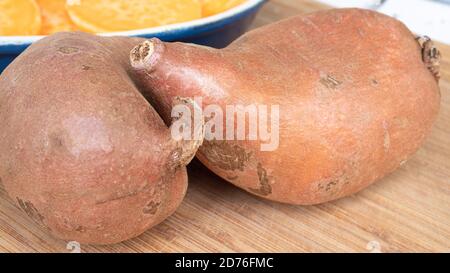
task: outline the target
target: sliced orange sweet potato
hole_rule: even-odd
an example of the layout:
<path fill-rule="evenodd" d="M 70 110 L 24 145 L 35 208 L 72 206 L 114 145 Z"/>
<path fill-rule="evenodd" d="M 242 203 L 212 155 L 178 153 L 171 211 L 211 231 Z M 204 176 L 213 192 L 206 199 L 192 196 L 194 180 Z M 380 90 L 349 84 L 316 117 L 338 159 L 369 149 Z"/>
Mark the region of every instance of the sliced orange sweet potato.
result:
<path fill-rule="evenodd" d="M 66 6 L 70 17 L 75 24 L 81 29 L 85 31 L 99 33 L 104 32 L 121 31 L 146 28 L 193 20 L 201 17 L 202 6 L 200 0 L 68 0 Z"/>
<path fill-rule="evenodd" d="M 40 11 L 38 6 L 34 0 L 0 0 L 0 35 L 4 36 L 25 35 L 34 35 L 38 34 L 41 28 L 41 18 Z"/>
<path fill-rule="evenodd" d="M 68 15 L 65 7 L 66 3 L 66 0 L 36 0 L 41 10 L 42 18 L 42 23 L 41 34 L 45 35 L 63 31 L 71 31 L 76 30 L 75 26 Z"/>
<path fill-rule="evenodd" d="M 247 0 L 202 0 L 203 5 L 202 10 L 202 16 L 205 17 L 211 16 L 225 11 L 241 4 Z"/>

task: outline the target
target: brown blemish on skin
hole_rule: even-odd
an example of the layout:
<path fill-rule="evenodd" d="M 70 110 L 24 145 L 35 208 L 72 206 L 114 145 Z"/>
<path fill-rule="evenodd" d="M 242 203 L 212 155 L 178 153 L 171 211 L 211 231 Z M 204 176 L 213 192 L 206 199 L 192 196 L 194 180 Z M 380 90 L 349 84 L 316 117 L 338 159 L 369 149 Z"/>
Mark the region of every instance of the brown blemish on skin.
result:
<path fill-rule="evenodd" d="M 71 54 L 75 53 L 79 51 L 79 49 L 75 47 L 63 46 L 65 47 L 62 47 L 58 48 L 58 52 L 60 52 L 64 54 Z"/>
<path fill-rule="evenodd" d="M 339 87 L 342 83 L 342 82 L 329 75 L 325 75 L 327 76 L 321 77 L 320 82 L 322 84 L 328 88 L 333 89 L 335 89 Z"/>
<path fill-rule="evenodd" d="M 93 69 L 89 66 L 87 65 L 82 65 L 82 70 L 87 71 Z"/>
<path fill-rule="evenodd" d="M 101 205 L 106 203 L 123 199 L 130 197 L 135 196 L 141 192 L 143 190 L 138 190 L 140 191 L 136 191 L 130 192 L 126 194 L 118 194 L 105 198 L 101 200 L 96 201 L 95 205 Z"/>
<path fill-rule="evenodd" d="M 338 180 L 333 180 L 335 181 L 331 181 L 324 183 L 320 183 L 318 187 L 319 187 L 319 190 L 328 192 L 332 189 L 338 184 Z"/>
<path fill-rule="evenodd" d="M 162 203 L 158 202 L 151 201 L 144 207 L 143 212 L 145 214 L 155 215 L 158 209 L 161 204 Z"/>
<path fill-rule="evenodd" d="M 121 200 L 127 198 L 136 196 L 142 193 L 149 193 L 152 195 L 148 198 L 153 200 L 144 207 L 143 212 L 146 214 L 155 214 L 162 203 L 164 203 L 164 199 L 162 196 L 166 195 L 168 191 L 167 190 L 167 186 L 172 182 L 175 172 L 165 172 L 166 174 L 156 183 L 147 182 L 145 185 L 140 188 L 130 192 L 127 194 L 116 194 L 100 200 L 95 203 L 97 205 L 101 205 L 110 202 Z"/>
<path fill-rule="evenodd" d="M 374 79 L 371 80 L 372 85 L 377 86 L 379 84 L 378 80 Z"/>
<path fill-rule="evenodd" d="M 270 44 L 266 44 L 267 48 L 269 48 L 273 55 L 277 58 L 282 57 L 282 54 L 279 48 L 271 45 Z"/>
<path fill-rule="evenodd" d="M 239 170 L 240 171 L 244 171 L 245 164 L 250 160 L 252 153 L 248 152 L 243 148 L 237 145 L 230 144 L 226 141 L 205 141 L 202 147 L 200 148 L 202 152 L 213 165 L 217 166 L 221 169 L 231 171 Z"/>
<path fill-rule="evenodd" d="M 179 169 L 182 165 L 180 162 L 183 155 L 183 150 L 181 147 L 177 147 L 170 153 L 169 158 L 167 161 L 168 163 L 165 169 L 167 169 L 166 173 L 173 172 Z"/>
<path fill-rule="evenodd" d="M 258 176 L 259 178 L 260 188 L 257 189 L 249 188 L 249 191 L 256 194 L 264 196 L 266 196 L 272 193 L 272 188 L 269 181 L 269 177 L 267 174 L 267 172 L 263 167 L 261 163 L 258 163 L 257 170 Z"/>
<path fill-rule="evenodd" d="M 318 183 L 318 188 L 319 192 L 324 193 L 328 196 L 334 196 L 338 194 L 342 190 L 351 182 L 352 178 L 352 176 L 350 176 L 351 171 L 347 171 L 349 170 L 353 170 L 357 169 L 357 165 L 352 161 L 349 165 L 347 170 L 342 171 L 337 175 L 331 178 L 323 180 Z"/>
<path fill-rule="evenodd" d="M 47 228 L 49 228 L 45 225 L 44 220 L 45 218 L 43 217 L 31 202 L 25 201 L 24 201 L 18 197 L 16 197 L 18 203 L 20 208 L 35 222 L 41 226 Z"/>
<path fill-rule="evenodd" d="M 50 142 L 51 146 L 59 149 L 60 148 L 64 146 L 64 141 L 59 135 L 55 134 L 54 135 L 50 135 Z"/>
<path fill-rule="evenodd" d="M 78 226 L 75 230 L 77 232 L 83 233 L 86 232 L 86 228 L 82 226 Z"/>

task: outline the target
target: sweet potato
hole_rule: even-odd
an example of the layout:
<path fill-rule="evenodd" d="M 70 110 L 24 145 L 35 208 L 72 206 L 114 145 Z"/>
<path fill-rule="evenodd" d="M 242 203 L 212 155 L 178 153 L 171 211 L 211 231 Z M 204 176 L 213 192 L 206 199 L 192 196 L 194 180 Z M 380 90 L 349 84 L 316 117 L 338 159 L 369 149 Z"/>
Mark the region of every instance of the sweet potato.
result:
<path fill-rule="evenodd" d="M 186 164 L 192 159 L 201 141 L 174 141 L 168 128 L 159 116 L 139 92 L 130 75 L 129 50 L 141 40 L 128 38 L 103 38 L 81 33 L 61 33 L 42 40 L 34 44 L 15 60 L 0 77 L 0 178 L 10 196 L 24 212 L 40 225 L 59 238 L 93 244 L 106 244 L 119 242 L 138 235 L 171 215 L 185 196 L 187 184 Z"/>
<path fill-rule="evenodd" d="M 340 198 L 357 192 L 393 171 L 406 162 L 419 147 L 430 130 L 439 110 L 440 96 L 438 83 L 439 71 L 439 53 L 428 38 L 417 39 L 399 20 L 372 11 L 357 9 L 341 9 L 324 11 L 295 17 L 252 31 L 222 50 L 181 43 L 166 43 L 153 39 L 142 43 L 131 52 L 132 65 L 140 76 L 140 83 L 146 87 L 146 95 L 151 98 L 157 111 L 168 121 L 170 116 L 172 101 L 175 96 L 202 97 L 204 106 L 219 104 L 224 110 L 227 105 L 279 105 L 279 148 L 270 152 L 260 150 L 261 141 L 209 140 L 199 149 L 198 158 L 210 169 L 233 184 L 259 196 L 272 200 L 295 204 L 316 204 Z"/>

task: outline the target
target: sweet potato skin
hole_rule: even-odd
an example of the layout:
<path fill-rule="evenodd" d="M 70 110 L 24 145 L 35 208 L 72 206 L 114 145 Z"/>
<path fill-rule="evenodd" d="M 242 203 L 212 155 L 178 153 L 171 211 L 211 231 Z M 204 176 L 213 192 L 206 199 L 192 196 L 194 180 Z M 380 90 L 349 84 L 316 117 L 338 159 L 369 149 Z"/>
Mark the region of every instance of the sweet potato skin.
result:
<path fill-rule="evenodd" d="M 275 152 L 261 152 L 259 141 L 212 141 L 204 143 L 197 156 L 212 171 L 235 185 L 264 198 L 286 203 L 308 205 L 331 201 L 357 192 L 390 173 L 406 162 L 419 147 L 430 130 L 439 110 L 440 100 L 439 87 L 435 77 L 424 63 L 421 48 L 414 35 L 400 21 L 372 11 L 357 9 L 341 9 L 324 11 L 291 18 L 250 32 L 223 50 L 219 50 L 178 43 L 163 43 L 157 40 L 150 41 L 158 49 L 153 56 L 139 59 L 132 55 L 133 66 L 153 101 L 158 102 L 154 107 L 167 121 L 170 116 L 170 102 L 174 96 L 201 96 L 205 106 L 212 104 L 225 105 L 248 104 L 280 105 L 280 146 Z"/>
<path fill-rule="evenodd" d="M 185 167 L 173 168 L 172 162 L 177 155 L 170 141 L 170 131 L 159 116 L 139 92 L 130 77 L 129 52 L 140 39 L 102 38 L 80 33 L 62 33 L 49 37 L 33 45 L 5 70 L 0 79 L 0 176 L 9 195 L 24 212 L 45 229 L 62 239 L 92 244 L 105 244 L 116 243 L 136 236 L 162 221 L 175 211 L 185 195 L 187 184 L 187 176 Z"/>

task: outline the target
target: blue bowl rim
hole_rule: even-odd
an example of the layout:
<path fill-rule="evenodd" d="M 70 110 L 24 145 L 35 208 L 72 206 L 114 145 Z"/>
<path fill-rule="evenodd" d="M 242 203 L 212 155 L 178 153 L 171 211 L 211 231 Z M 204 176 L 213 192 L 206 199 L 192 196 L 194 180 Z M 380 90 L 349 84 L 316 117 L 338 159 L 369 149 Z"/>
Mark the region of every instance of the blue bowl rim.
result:
<path fill-rule="evenodd" d="M 197 32 L 201 32 L 219 28 L 228 23 L 236 20 L 242 17 L 244 17 L 258 9 L 269 0 L 249 0 L 239 5 L 222 13 L 208 17 L 181 23 L 149 28 L 127 31 L 104 33 L 97 34 L 103 36 L 133 36 L 150 37 L 155 36 L 162 37 L 180 35 L 184 35 L 188 32 L 190 33 L 186 36 L 190 36 Z M 7 47 L 11 50 L 11 46 L 17 46 L 19 51 L 20 51 L 23 46 L 27 46 L 38 40 L 39 40 L 47 36 L 39 35 L 35 36 L 0 36 L 0 47 Z"/>

